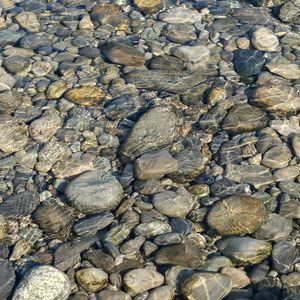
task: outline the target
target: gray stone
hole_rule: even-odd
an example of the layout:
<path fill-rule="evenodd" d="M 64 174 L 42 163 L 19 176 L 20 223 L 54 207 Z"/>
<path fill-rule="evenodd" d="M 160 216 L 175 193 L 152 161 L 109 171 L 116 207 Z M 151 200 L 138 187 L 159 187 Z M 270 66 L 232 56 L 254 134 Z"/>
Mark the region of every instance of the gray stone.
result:
<path fill-rule="evenodd" d="M 299 175 L 300 171 L 300 170 L 298 167 L 294 166 L 288 166 L 288 167 L 277 170 L 273 173 L 274 177 L 275 177 L 276 181 L 289 181 L 293 180 Z"/>
<path fill-rule="evenodd" d="M 300 184 L 292 181 L 288 181 L 286 182 L 281 182 L 279 183 L 279 187 L 282 192 L 286 193 L 295 198 L 299 198 L 300 192 Z"/>
<path fill-rule="evenodd" d="M 232 282 L 232 288 L 236 288 L 240 289 L 245 287 L 249 285 L 250 284 L 250 280 L 245 271 L 243 271 L 243 270 L 231 267 L 225 267 L 221 269 L 221 274 L 225 274 L 229 276 L 231 278 Z"/>
<path fill-rule="evenodd" d="M 0 294 L 3 299 L 4 299 L 8 298 L 11 294 L 16 280 L 16 277 L 14 269 L 11 263 L 7 261 L 1 260 L 0 263 Z"/>
<path fill-rule="evenodd" d="M 288 147 L 283 145 L 279 146 L 277 146 L 273 147 L 266 152 L 265 153 L 262 160 L 261 164 L 267 167 L 275 169 L 279 169 L 282 168 L 287 167 L 292 157 L 292 155 Z"/>
<path fill-rule="evenodd" d="M 5 69 L 9 72 L 12 73 L 16 73 L 24 70 L 29 67 L 30 63 L 30 58 L 21 56 L 14 56 L 6 58 L 5 58 L 2 64 Z"/>
<path fill-rule="evenodd" d="M 15 86 L 16 80 L 15 78 L 6 72 L 4 68 L 0 67 L 0 92 L 1 92 L 5 91 L 10 90 Z"/>
<path fill-rule="evenodd" d="M 18 92 L 14 91 L 6 91 L 1 93 L 0 94 L 0 113 L 7 113 L 9 114 L 19 107 L 22 102 L 22 100 L 21 96 Z"/>
<path fill-rule="evenodd" d="M 265 27 L 259 27 L 253 34 L 252 39 L 251 41 L 253 46 L 258 50 L 264 51 L 268 51 L 272 52 L 276 51 L 279 44 L 279 41 L 276 35 L 269 29 Z"/>
<path fill-rule="evenodd" d="M 92 268 L 86 268 L 76 271 L 75 276 L 75 277 L 77 281 L 80 285 L 82 287 L 87 291 L 90 292 L 97 292 L 104 288 L 105 288 L 108 283 L 108 276 L 105 272 L 100 269 L 94 268 L 90 267 Z"/>
<path fill-rule="evenodd" d="M 287 1 L 281 6 L 279 14 L 279 18 L 284 22 L 299 24 L 300 24 L 300 18 L 299 20 L 300 14 L 300 5 L 299 1 L 295 0 L 295 1 L 290 0 L 288 1 Z"/>
<path fill-rule="evenodd" d="M 108 300 L 106 299 L 115 300 L 130 300 L 132 299 L 130 295 L 126 294 L 127 293 L 120 291 L 108 290 L 104 290 L 97 294 L 97 300 Z"/>
<path fill-rule="evenodd" d="M 112 174 L 103 172 L 98 170 L 96 171 L 90 171 L 83 174 L 72 180 L 65 190 L 65 194 L 70 204 L 74 207 L 82 212 L 89 214 L 94 214 L 112 210 L 116 208 L 120 203 L 123 196 L 123 188 L 119 182 Z"/>
<path fill-rule="evenodd" d="M 39 32 L 40 28 L 40 22 L 39 22 L 37 14 L 35 12 L 27 11 L 23 11 L 15 17 L 15 19 L 20 26 L 30 32 L 34 33 Z"/>
<path fill-rule="evenodd" d="M 182 6 L 180 7 L 174 7 L 166 11 L 159 14 L 158 19 L 166 23 L 178 23 L 191 24 L 197 22 L 201 22 L 201 14 L 195 10 L 193 10 Z"/>
<path fill-rule="evenodd" d="M 168 223 L 160 221 L 151 221 L 147 223 L 142 223 L 135 227 L 134 231 L 136 235 L 141 235 L 147 238 L 148 238 L 161 234 L 168 233 L 172 231 L 171 227 Z"/>
<path fill-rule="evenodd" d="M 300 202 L 297 200 L 294 200 L 283 203 L 280 206 L 279 214 L 283 217 L 288 219 L 292 219 L 296 218 L 296 219 L 300 218 Z"/>
<path fill-rule="evenodd" d="M 205 63 L 209 61 L 210 57 L 210 52 L 209 48 L 200 45 L 198 46 L 190 46 L 182 45 L 184 46 L 180 46 L 173 51 L 173 55 L 186 62 L 190 62 L 195 63 L 199 61 L 201 61 L 201 63 Z"/>
<path fill-rule="evenodd" d="M 294 63 L 289 63 L 271 62 L 267 64 L 266 65 L 266 66 L 269 70 L 271 72 L 289 80 L 295 80 L 300 78 L 300 69 L 298 65 Z"/>
<path fill-rule="evenodd" d="M 151 291 L 150 291 L 149 295 L 146 300 L 159 300 L 163 299 L 168 300 L 172 300 L 174 297 L 174 290 L 171 286 L 167 285 L 165 285 L 154 289 Z"/>
<path fill-rule="evenodd" d="M 292 135 L 292 144 L 293 150 L 299 160 L 300 158 L 300 133 L 296 133 Z"/>

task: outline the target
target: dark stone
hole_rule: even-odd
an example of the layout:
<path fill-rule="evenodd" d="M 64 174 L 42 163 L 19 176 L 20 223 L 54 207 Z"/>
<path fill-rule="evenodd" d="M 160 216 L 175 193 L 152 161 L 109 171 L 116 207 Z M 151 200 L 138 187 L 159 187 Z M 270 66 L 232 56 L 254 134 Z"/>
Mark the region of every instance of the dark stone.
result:
<path fill-rule="evenodd" d="M 84 48 L 80 48 L 78 54 L 79 52 L 79 55 L 85 56 L 85 57 L 93 59 L 99 57 L 100 57 L 100 50 L 98 48 L 88 47 L 82 47 Z"/>

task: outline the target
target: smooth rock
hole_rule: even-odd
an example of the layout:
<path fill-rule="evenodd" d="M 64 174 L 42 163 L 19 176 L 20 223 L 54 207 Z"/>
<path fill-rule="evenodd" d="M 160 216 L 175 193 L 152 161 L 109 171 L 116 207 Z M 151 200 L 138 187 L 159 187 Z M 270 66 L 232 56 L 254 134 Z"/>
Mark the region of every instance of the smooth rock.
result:
<path fill-rule="evenodd" d="M 234 51 L 234 65 L 235 69 L 239 75 L 244 76 L 249 76 L 256 75 L 260 73 L 265 61 L 263 57 L 263 55 L 260 51 L 252 49 L 241 49 Z"/>
<path fill-rule="evenodd" d="M 149 238 L 158 235 L 171 232 L 172 231 L 171 227 L 168 223 L 156 220 L 154 220 L 147 223 L 142 223 L 135 227 L 134 231 L 136 235 L 141 235 L 147 238 Z"/>
<path fill-rule="evenodd" d="M 300 218 L 300 202 L 297 200 L 292 200 L 285 203 L 282 203 L 280 206 L 279 214 L 283 217 L 288 219 L 292 219 L 296 218 L 296 219 Z"/>
<path fill-rule="evenodd" d="M 300 24 L 299 18 L 300 12 L 300 6 L 299 1 L 295 0 L 297 1 L 288 0 L 290 1 L 285 1 L 285 2 L 281 7 L 279 13 L 279 18 L 284 22 L 299 24 Z"/>
<path fill-rule="evenodd" d="M 16 278 L 15 272 L 13 267 L 11 263 L 7 261 L 1 259 L 0 264 L 0 292 L 1 298 L 5 299 L 9 297 L 11 294 L 15 284 Z"/>
<path fill-rule="evenodd" d="M 162 192 L 154 195 L 153 200 L 153 204 L 156 210 L 165 215 L 169 217 L 180 217 L 184 218 L 188 214 L 192 207 L 194 201 L 191 195 L 183 188 L 177 190 L 177 192 L 169 191 Z"/>
<path fill-rule="evenodd" d="M 107 43 L 106 43 L 103 49 L 103 51 L 106 57 L 112 62 L 118 64 L 126 65 L 131 66 L 137 66 L 142 65 L 145 63 L 145 59 L 146 59 L 143 53 L 141 52 L 136 48 L 128 44 L 116 41 L 112 41 Z"/>
<path fill-rule="evenodd" d="M 108 300 L 106 299 L 115 300 L 130 300 L 132 299 L 130 295 L 126 294 L 127 293 L 120 291 L 108 290 L 104 290 L 100 292 L 99 292 L 97 296 L 97 300 Z"/>
<path fill-rule="evenodd" d="M 243 271 L 243 270 L 231 267 L 225 267 L 221 269 L 221 274 L 225 274 L 229 276 L 231 278 L 232 282 L 232 288 L 236 288 L 240 289 L 245 287 L 249 285 L 250 284 L 250 280 L 245 271 Z"/>
<path fill-rule="evenodd" d="M 282 192 L 286 193 L 295 198 L 299 198 L 300 192 L 300 184 L 292 181 L 288 181 L 286 182 L 281 182 L 279 183 L 279 187 Z"/>
<path fill-rule="evenodd" d="M 94 26 L 90 18 L 90 16 L 86 15 L 80 20 L 80 21 L 78 25 L 79 29 L 82 30 L 87 30 L 92 31 L 94 30 Z"/>
<path fill-rule="evenodd" d="M 273 174 L 277 182 L 278 181 L 290 181 L 297 177 L 300 173 L 300 168 L 299 168 L 295 166 L 289 166 L 275 171 Z"/>
<path fill-rule="evenodd" d="M 216 203 L 208 214 L 207 221 L 210 227 L 217 230 L 220 235 L 236 235 L 249 234 L 254 232 L 263 224 L 266 219 L 266 211 L 263 205 L 260 200 L 251 197 L 241 196 L 232 196 Z"/>
<path fill-rule="evenodd" d="M 40 31 L 40 23 L 37 14 L 33 12 L 29 11 L 23 11 L 15 17 L 15 19 L 20 26 L 30 32 L 35 33 Z"/>
<path fill-rule="evenodd" d="M 191 24 L 197 22 L 201 22 L 201 14 L 195 10 L 191 9 L 182 6 L 180 7 L 175 7 L 168 10 L 159 14 L 158 17 L 162 22 L 169 23 L 180 23 Z"/>
<path fill-rule="evenodd" d="M 223 122 L 223 129 L 231 133 L 243 133 L 248 132 L 257 131 L 263 128 L 267 125 L 267 118 L 265 113 L 261 110 L 255 107 L 245 103 L 246 104 L 238 104 L 232 107 L 229 111 Z"/>
<path fill-rule="evenodd" d="M 71 292 L 71 284 L 69 279 L 64 273 L 53 267 L 49 266 L 43 265 L 31 269 L 26 273 L 24 278 L 20 282 L 17 287 L 12 298 L 14 300 L 26 300 L 24 299 L 39 300 L 44 299 L 53 300 L 57 299 L 66 300 Z"/>
<path fill-rule="evenodd" d="M 48 46 L 50 43 L 48 39 L 47 35 L 33 34 L 27 34 L 21 38 L 19 42 L 21 47 L 27 49 L 36 50 L 44 46 Z"/>
<path fill-rule="evenodd" d="M 19 107 L 22 102 L 22 98 L 20 94 L 18 92 L 14 91 L 6 91 L 1 93 L 0 94 L 0 114 L 5 113 L 9 114 Z"/>
<path fill-rule="evenodd" d="M 6 72 L 4 68 L 0 67 L 0 92 L 1 92 L 5 91 L 10 90 L 15 86 L 16 80 L 15 78 Z"/>
<path fill-rule="evenodd" d="M 265 27 L 259 27 L 253 34 L 252 39 L 251 41 L 253 46 L 258 50 L 263 51 L 268 51 L 272 52 L 276 51 L 279 44 L 279 41 L 277 36 L 269 29 Z"/>
<path fill-rule="evenodd" d="M 123 278 L 124 286 L 126 290 L 131 296 L 135 296 L 136 295 L 157 287 L 162 285 L 164 282 L 164 276 L 159 273 L 153 269 L 147 268 L 143 268 L 145 269 L 136 269 L 132 270 L 125 274 Z"/>
<path fill-rule="evenodd" d="M 134 5 L 142 12 L 146 14 L 149 14 L 157 12 L 161 5 L 161 0 L 134 0 Z"/>
<path fill-rule="evenodd" d="M 159 178 L 166 174 L 171 173 L 177 171 L 178 167 L 178 162 L 165 150 L 161 150 L 163 151 L 151 152 L 147 153 L 142 155 L 142 156 L 135 160 L 135 171 L 138 179 L 144 180 L 151 179 Z"/>
<path fill-rule="evenodd" d="M 65 93 L 64 96 L 66 99 L 76 104 L 84 106 L 91 106 L 97 104 L 97 103 L 105 98 L 105 93 L 102 88 L 93 86 L 83 86 L 81 87 L 77 87 L 70 90 Z"/>
<path fill-rule="evenodd" d="M 261 164 L 267 167 L 275 169 L 279 169 L 282 168 L 287 167 L 292 157 L 292 155 L 288 147 L 283 145 L 279 146 L 277 146 L 273 147 L 266 152 L 263 157 Z"/>
<path fill-rule="evenodd" d="M 198 46 L 188 46 L 184 45 L 177 48 L 173 51 L 173 55 L 186 62 L 190 62 L 195 63 L 201 61 L 201 63 L 205 63 L 209 61 L 210 57 L 210 52 L 209 48 L 200 45 Z"/>
<path fill-rule="evenodd" d="M 227 296 L 230 292 L 232 288 L 232 280 L 228 275 L 216 273 L 196 273 L 190 277 L 183 283 L 182 288 L 182 293 L 186 299 L 193 300 L 209 300 L 211 299 L 220 300 Z"/>
<path fill-rule="evenodd" d="M 121 201 L 123 194 L 123 188 L 119 182 L 112 174 L 103 172 L 98 170 L 96 171 L 90 171 L 83 174 L 72 180 L 65 190 L 65 194 L 70 204 L 82 212 L 89 214 L 94 214 L 112 210 L 116 208 Z"/>
<path fill-rule="evenodd" d="M 67 88 L 67 86 L 66 82 L 62 80 L 58 80 L 50 84 L 47 90 L 46 95 L 48 99 L 58 99 L 63 95 Z"/>
<path fill-rule="evenodd" d="M 300 130 L 299 121 L 296 116 L 292 116 L 288 119 L 281 119 L 273 120 L 269 123 L 271 128 L 272 128 L 281 135 L 285 137 L 291 137 L 295 134 L 300 133 Z"/>
<path fill-rule="evenodd" d="M 269 62 L 271 63 L 267 63 L 266 66 L 269 70 L 269 71 L 286 79 L 291 80 L 296 80 L 300 78 L 300 68 L 297 64 L 293 63 L 283 63 Z"/>
<path fill-rule="evenodd" d="M 94 268 L 85 268 L 79 270 L 75 272 L 75 277 L 77 281 L 80 285 L 82 287 L 87 291 L 90 292 L 97 292 L 104 288 L 108 283 L 108 276 L 105 272 L 100 269 Z"/>
<path fill-rule="evenodd" d="M 179 131 L 177 125 L 181 122 L 174 113 L 173 113 L 169 107 L 157 107 L 148 111 L 142 115 L 135 125 L 130 134 L 121 148 L 121 153 L 127 157 L 133 159 L 140 155 L 150 151 L 156 150 L 165 147 L 169 145 L 179 137 Z M 161 120 L 158 124 L 157 119 Z"/>
<path fill-rule="evenodd" d="M 300 133 L 297 133 L 292 135 L 292 144 L 293 150 L 299 160 L 300 158 Z M 1 93 L 0 95 L 1 97 Z"/>
<path fill-rule="evenodd" d="M 13 56 L 4 59 L 2 64 L 5 69 L 9 72 L 11 73 L 15 73 L 20 72 L 28 68 L 30 64 L 30 59 L 27 57 L 17 56 Z"/>
<path fill-rule="evenodd" d="M 277 242 L 282 240 L 286 240 L 292 231 L 293 228 L 291 222 L 285 218 L 275 213 L 271 213 L 273 214 L 269 214 L 267 219 L 265 223 L 256 231 L 254 235 L 258 239 Z"/>
<path fill-rule="evenodd" d="M 171 286 L 167 285 L 166 285 L 153 289 L 154 290 L 150 291 L 149 296 L 145 299 L 148 300 L 159 300 L 163 299 L 166 300 L 170 300 L 174 299 L 174 290 Z"/>
<path fill-rule="evenodd" d="M 224 255 L 229 258 L 238 265 L 242 265 L 257 264 L 261 262 L 270 255 L 272 250 L 272 246 L 269 242 L 256 239 L 249 237 L 229 237 L 217 242 L 217 246 L 220 252 Z"/>

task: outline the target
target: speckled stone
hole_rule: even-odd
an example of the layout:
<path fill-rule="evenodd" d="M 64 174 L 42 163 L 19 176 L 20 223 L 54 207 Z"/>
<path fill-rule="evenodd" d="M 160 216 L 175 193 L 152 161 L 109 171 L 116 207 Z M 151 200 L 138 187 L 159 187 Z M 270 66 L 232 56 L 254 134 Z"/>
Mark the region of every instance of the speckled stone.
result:
<path fill-rule="evenodd" d="M 67 89 L 67 85 L 65 81 L 61 80 L 58 80 L 49 85 L 48 89 L 47 90 L 46 95 L 48 99 L 59 99 L 63 94 L 66 90 Z"/>
<path fill-rule="evenodd" d="M 66 300 L 71 292 L 71 286 L 69 278 L 62 272 L 51 266 L 47 266 L 45 265 L 36 267 L 28 271 L 25 276 L 18 285 L 16 289 L 12 298 L 14 300 L 26 300 L 24 299 L 39 300 L 44 299 L 53 300 L 57 299 Z"/>
<path fill-rule="evenodd" d="M 108 283 L 108 276 L 105 272 L 100 269 L 94 268 L 85 268 L 77 271 L 76 270 L 75 277 L 76 279 L 80 285 L 81 286 L 86 290 L 90 292 L 97 292 L 104 288 Z"/>
<path fill-rule="evenodd" d="M 266 152 L 263 157 L 261 164 L 267 167 L 275 169 L 279 169 L 288 166 L 290 159 L 291 161 L 292 156 L 291 152 L 287 146 L 281 145 L 283 146 L 277 146 L 273 147 Z"/>

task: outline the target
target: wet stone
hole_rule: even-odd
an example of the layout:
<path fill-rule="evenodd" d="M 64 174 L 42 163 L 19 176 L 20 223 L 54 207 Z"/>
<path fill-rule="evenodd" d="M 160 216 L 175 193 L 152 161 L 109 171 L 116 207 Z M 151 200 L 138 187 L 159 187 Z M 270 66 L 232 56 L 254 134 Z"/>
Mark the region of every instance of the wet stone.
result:
<path fill-rule="evenodd" d="M 284 146 L 276 146 L 270 149 L 264 154 L 262 162 L 261 162 L 264 166 L 275 169 L 279 169 L 287 166 L 292 157 L 292 155 L 288 147 Z"/>
<path fill-rule="evenodd" d="M 97 292 L 104 288 L 108 283 L 108 276 L 105 272 L 100 269 L 94 268 L 85 268 L 79 270 L 75 272 L 75 277 L 78 283 L 86 290 L 90 292 Z"/>
<path fill-rule="evenodd" d="M 20 46 L 26 49 L 28 49 L 35 50 L 44 46 L 48 46 L 50 43 L 46 35 L 30 34 L 28 34 L 26 35 L 20 39 Z"/>
<path fill-rule="evenodd" d="M 279 184 L 279 187 L 282 192 L 286 193 L 295 198 L 297 198 L 299 197 L 300 189 L 300 184 L 292 181 L 288 181 L 284 182 L 280 182 Z"/>
<path fill-rule="evenodd" d="M 163 28 L 162 34 L 165 35 L 168 40 L 172 42 L 177 43 L 183 44 L 187 42 L 192 42 L 190 41 L 196 40 L 197 36 L 196 37 L 195 29 L 193 26 L 186 24 L 169 24 Z"/>
<path fill-rule="evenodd" d="M 6 72 L 4 68 L 0 67 L 0 92 L 11 90 L 15 85 L 16 83 L 16 79 L 12 76 Z"/>
<path fill-rule="evenodd" d="M 1 260 L 0 263 L 0 294 L 4 299 L 10 296 L 12 292 L 16 279 L 16 277 L 14 269 L 11 263 L 7 261 L 3 260 Z"/>
<path fill-rule="evenodd" d="M 181 6 L 183 7 L 175 7 L 168 10 L 159 14 L 159 20 L 160 20 L 166 23 L 181 23 L 190 24 L 201 21 L 201 14 L 196 11 L 197 10 L 192 10 L 188 8 Z"/>
<path fill-rule="evenodd" d="M 121 201 L 123 195 L 123 191 L 122 187 L 119 182 L 114 176 L 109 173 L 98 171 L 89 171 L 79 176 L 72 181 L 67 187 L 65 191 L 65 194 L 70 204 L 74 207 L 82 212 L 90 214 L 94 214 L 103 212 L 115 209 Z"/>
<path fill-rule="evenodd" d="M 182 61 L 176 57 L 168 55 L 164 55 L 162 56 L 158 56 L 153 58 L 150 63 L 150 68 L 154 70 L 182 70 L 184 66 L 184 65 L 183 61 Z"/>
<path fill-rule="evenodd" d="M 263 128 L 267 125 L 267 121 L 266 114 L 261 110 L 255 107 L 248 104 L 238 104 L 230 109 L 228 113 L 223 122 L 223 129 L 231 133 L 242 133 L 254 131 L 257 131 Z"/>
<path fill-rule="evenodd" d="M 282 77 L 291 80 L 295 80 L 300 78 L 300 69 L 298 65 L 293 63 L 281 63 L 271 62 L 265 65 L 269 69 L 269 71 Z"/>
<path fill-rule="evenodd" d="M 246 274 L 246 272 L 240 269 L 235 268 L 231 267 L 225 267 L 221 269 L 221 274 L 225 274 L 229 276 L 231 278 L 232 282 L 232 287 L 235 288 L 241 289 L 242 288 L 249 285 L 250 284 L 250 280 Z"/>
<path fill-rule="evenodd" d="M 49 85 L 46 95 L 47 95 L 47 98 L 52 99 L 59 99 L 63 94 L 66 90 L 67 89 L 67 85 L 65 81 L 61 80 L 58 80 Z"/>
<path fill-rule="evenodd" d="M 60 298 L 58 299 L 66 300 L 71 292 L 71 285 L 70 281 L 66 275 L 62 272 L 51 266 L 40 266 L 30 270 L 25 274 L 25 278 L 20 282 L 15 291 L 12 299 L 19 300 L 25 299 L 29 299 L 36 300 L 45 298 L 50 300 Z"/>
<path fill-rule="evenodd" d="M 190 277 L 183 283 L 182 288 L 182 292 L 186 299 L 196 300 L 201 299 L 222 299 L 227 296 L 230 292 L 232 288 L 232 280 L 228 275 L 215 273 L 196 273 Z"/>
<path fill-rule="evenodd" d="M 161 5 L 161 0 L 134 0 L 135 7 L 136 5 L 140 11 L 146 14 L 149 14 L 157 12 Z"/>
<path fill-rule="evenodd" d="M 34 33 L 39 32 L 40 28 L 40 22 L 39 22 L 37 14 L 33 12 L 29 11 L 23 11 L 15 17 L 16 20 L 19 25 L 30 32 Z"/>
<path fill-rule="evenodd" d="M 120 291 L 108 290 L 103 290 L 97 294 L 97 299 L 100 300 L 104 300 L 108 299 L 113 300 L 130 300 L 132 299 L 129 295 L 124 292 Z"/>
<path fill-rule="evenodd" d="M 263 51 L 268 51 L 273 52 L 271 51 L 276 51 L 279 44 L 279 41 L 276 35 L 269 29 L 265 27 L 259 27 L 253 34 L 252 39 L 251 41 L 253 46 L 258 50 Z"/>
<path fill-rule="evenodd" d="M 238 184 L 233 181 L 229 180 L 226 178 L 219 180 L 214 182 L 210 187 L 210 191 L 214 196 L 223 198 L 224 197 L 233 195 L 248 196 L 249 196 L 251 192 L 250 187 L 248 184 Z"/>
<path fill-rule="evenodd" d="M 279 214 L 283 217 L 287 218 L 288 219 L 300 218 L 300 202 L 297 200 L 292 200 L 285 203 L 282 203 L 280 206 Z"/>
<path fill-rule="evenodd" d="M 3 66 L 8 72 L 13 73 L 21 72 L 22 71 L 29 67 L 30 63 L 30 59 L 27 57 L 18 56 L 15 56 L 11 57 L 5 58 L 2 64 Z"/>
<path fill-rule="evenodd" d="M 217 230 L 220 235 L 240 235 L 254 232 L 263 224 L 266 219 L 266 211 L 261 201 L 251 197 L 232 196 L 216 203 L 208 214 L 207 221 L 210 227 Z"/>
<path fill-rule="evenodd" d="M 3 113 L 10 113 L 16 109 L 17 108 L 18 108 L 22 101 L 21 95 L 18 92 L 14 91 L 7 91 L 0 93 L 0 112 Z"/>
<path fill-rule="evenodd" d="M 234 65 L 236 70 L 239 75 L 244 76 L 250 76 L 259 74 L 263 66 L 265 60 L 264 60 L 262 52 L 258 51 L 259 50 L 247 49 L 240 49 L 235 51 L 234 52 Z"/>

